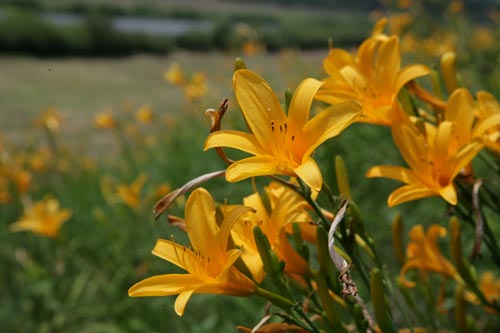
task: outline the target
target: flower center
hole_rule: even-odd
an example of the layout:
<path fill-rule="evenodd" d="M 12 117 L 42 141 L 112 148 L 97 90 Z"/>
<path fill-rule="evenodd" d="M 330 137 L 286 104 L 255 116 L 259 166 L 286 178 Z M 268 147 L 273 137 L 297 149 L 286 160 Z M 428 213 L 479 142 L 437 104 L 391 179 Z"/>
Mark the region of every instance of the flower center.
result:
<path fill-rule="evenodd" d="M 278 123 L 273 120 L 270 123 L 271 130 L 273 133 L 273 137 L 272 150 L 274 155 L 278 161 L 283 162 L 280 165 L 280 171 L 284 171 L 284 169 L 292 168 L 298 165 L 298 163 L 294 157 L 294 144 L 296 137 L 286 122 L 282 123 Z"/>

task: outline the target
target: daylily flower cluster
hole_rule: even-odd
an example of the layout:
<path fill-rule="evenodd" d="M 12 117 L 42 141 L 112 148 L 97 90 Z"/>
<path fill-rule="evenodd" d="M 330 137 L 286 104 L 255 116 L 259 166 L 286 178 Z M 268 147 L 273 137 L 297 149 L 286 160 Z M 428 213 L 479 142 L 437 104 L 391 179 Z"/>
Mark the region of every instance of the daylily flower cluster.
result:
<path fill-rule="evenodd" d="M 472 161 L 485 147 L 497 153 L 500 140 L 500 112 L 498 103 L 492 94 L 480 91 L 475 100 L 470 92 L 457 84 L 454 54 L 447 54 L 441 59 L 442 77 L 450 97 L 444 97 L 425 88 L 415 80 L 432 74 L 430 67 L 418 64 L 402 66 L 399 37 L 383 33 L 386 23 L 385 18 L 377 23 L 371 36 L 363 42 L 355 55 L 345 50 L 332 47 L 323 64 L 326 74 L 324 79 L 305 78 L 283 104 L 267 82 L 258 74 L 248 69 L 238 59 L 233 77 L 233 91 L 249 131 L 226 130 L 222 120 L 229 106 L 226 99 L 218 110 L 206 110 L 212 122 L 203 150 L 214 149 L 227 165 L 227 169 L 202 175 L 164 197 L 154 208 L 158 217 L 182 194 L 192 191 L 186 203 L 184 217 L 168 217 L 187 233 L 190 246 L 180 245 L 173 240 L 159 240 L 152 253 L 184 269 L 187 274 L 167 274 L 146 278 L 129 289 L 130 296 L 155 296 L 178 295 L 175 305 L 176 314 L 183 315 L 190 297 L 196 293 L 224 294 L 238 296 L 258 295 L 285 311 L 286 324 L 267 323 L 271 315 L 265 317 L 251 332 L 297 332 L 341 331 L 397 332 L 397 328 L 383 290 L 394 296 L 395 292 L 385 266 L 351 196 L 345 167 L 341 159 L 337 159 L 338 195 L 333 195 L 313 154 L 321 146 L 356 122 L 389 127 L 395 144 L 408 166 L 372 166 L 365 176 L 395 179 L 406 184 L 390 194 L 387 205 L 393 206 L 430 196 L 440 196 L 449 206 L 450 212 L 476 224 L 474 256 L 478 256 L 483 238 L 496 264 L 500 263 L 500 251 L 494 234 L 481 210 L 480 198 L 495 209 L 493 199 L 484 200 L 478 193 L 482 184 L 473 171 Z M 478 302 L 491 311 L 499 311 L 491 276 L 485 275 L 480 284 L 463 258 L 458 220 L 454 218 L 450 228 L 453 264 L 442 254 L 436 241 L 446 235 L 446 228 L 434 224 L 425 231 L 423 224 L 410 229 L 406 259 L 400 271 L 401 288 L 414 288 L 416 284 L 406 276 L 413 270 L 420 272 L 423 282 L 429 273 L 439 274 L 457 283 L 457 299 Z M 220 175 L 232 184 L 252 177 L 255 191 L 240 202 L 217 203 L 207 190 L 198 186 Z M 172 67 L 166 77 L 172 82 L 184 82 L 179 68 Z M 250 155 L 234 161 L 226 153 L 225 147 L 239 150 Z M 273 181 L 260 190 L 255 177 L 268 176 Z M 367 293 L 357 293 L 366 286 L 374 316 L 366 302 Z M 410 325 L 402 313 L 403 323 Z"/>

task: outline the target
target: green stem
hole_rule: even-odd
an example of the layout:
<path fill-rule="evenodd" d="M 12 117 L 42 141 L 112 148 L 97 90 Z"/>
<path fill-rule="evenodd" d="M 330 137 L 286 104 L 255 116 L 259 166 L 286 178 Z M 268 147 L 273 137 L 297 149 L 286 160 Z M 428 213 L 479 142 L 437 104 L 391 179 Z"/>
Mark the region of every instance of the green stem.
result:
<path fill-rule="evenodd" d="M 315 333 L 321 333 L 310 320 L 300 307 L 297 302 L 293 302 L 290 300 L 280 295 L 274 293 L 266 289 L 257 286 L 256 294 L 264 298 L 273 304 L 281 308 L 294 317 L 294 323 L 298 325 L 307 330 L 310 330 Z M 305 321 L 309 327 L 305 327 L 301 321 L 296 318 L 297 313 L 299 317 Z"/>

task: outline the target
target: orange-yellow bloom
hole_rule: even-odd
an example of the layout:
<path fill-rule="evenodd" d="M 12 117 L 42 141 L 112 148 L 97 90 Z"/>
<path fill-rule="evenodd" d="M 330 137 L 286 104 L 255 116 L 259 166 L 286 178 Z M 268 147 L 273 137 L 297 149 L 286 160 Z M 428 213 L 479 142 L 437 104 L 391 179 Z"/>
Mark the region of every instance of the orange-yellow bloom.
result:
<path fill-rule="evenodd" d="M 456 138 L 455 143 L 461 148 L 475 138 L 481 138 L 486 144 L 495 142 L 494 140 L 500 141 L 500 106 L 494 97 L 490 94 L 484 91 L 478 92 L 478 103 L 476 107 L 472 96 L 467 89 L 459 88 L 454 91 L 447 103 L 444 116 L 444 120 L 448 120 L 454 122 L 454 135 Z M 474 108 L 477 110 L 477 120 L 476 122 Z"/>
<path fill-rule="evenodd" d="M 477 94 L 477 117 L 481 123 L 484 123 L 486 119 L 492 120 L 496 120 L 497 124 L 489 127 L 480 134 L 484 134 L 483 139 L 487 148 L 500 154 L 500 124 L 498 124 L 498 120 L 500 117 L 500 104 L 496 98 L 491 94 L 485 91 L 479 91 Z"/>
<path fill-rule="evenodd" d="M 390 207 L 409 201 L 431 196 L 440 196 L 449 203 L 453 205 L 457 205 L 457 194 L 453 182 L 455 178 L 472 160 L 483 147 L 483 143 L 478 139 L 473 140 L 463 146 L 459 147 L 457 143 L 455 124 L 450 121 L 442 121 L 437 128 L 429 124 L 425 127 L 425 131 L 420 131 L 410 120 L 392 127 L 393 139 L 405 161 L 409 165 L 410 169 L 398 166 L 375 166 L 369 169 L 366 174 L 367 177 L 383 177 L 401 181 L 406 184 L 392 192 L 387 200 Z"/>
<path fill-rule="evenodd" d="M 233 225 L 242 214 L 248 212 L 250 208 L 240 207 L 232 211 L 222 222 L 220 226 L 216 223 L 215 206 L 212 198 L 206 190 L 199 188 L 192 193 L 187 202 L 185 212 L 185 219 L 186 229 L 192 248 L 187 248 L 172 241 L 166 240 L 158 240 L 153 250 L 153 254 L 178 266 L 187 271 L 187 274 L 170 274 L 154 276 L 137 283 L 129 289 L 129 296 L 165 296 L 178 294 L 175 304 L 175 312 L 182 317 L 187 302 L 194 293 L 223 294 L 237 296 L 244 296 L 251 295 L 256 291 L 256 287 L 252 281 L 233 266 L 241 254 L 241 250 L 228 248 L 228 242 Z"/>
<path fill-rule="evenodd" d="M 399 47 L 399 40 L 397 36 L 389 37 L 381 33 L 386 21 L 380 21 L 377 25 L 372 36 L 362 43 L 355 57 L 343 49 L 331 49 L 323 64 L 324 69 L 328 76 L 324 81 L 324 85 L 318 91 L 316 98 L 330 104 L 335 104 L 343 101 L 356 100 L 362 104 L 363 111 L 360 121 L 370 123 L 389 126 L 395 122 L 393 111 L 393 106 L 397 100 L 397 96 L 402 87 L 411 80 L 429 73 L 429 69 L 423 65 L 410 65 L 401 69 L 401 57 Z"/>
<path fill-rule="evenodd" d="M 233 226 L 232 234 L 235 244 L 241 246 L 243 250 L 242 257 L 243 260 L 251 272 L 255 280 L 259 282 L 263 280 L 265 276 L 264 268 L 253 235 L 253 231 L 254 227 L 258 226 L 268 238 L 271 248 L 277 255 L 280 261 L 285 263 L 284 271 L 289 274 L 294 275 L 303 275 L 308 273 L 308 265 L 305 259 L 300 256 L 291 245 L 288 240 L 285 228 L 293 223 L 300 222 L 306 223 L 313 221 L 305 209 L 309 206 L 305 200 L 292 190 L 280 184 L 272 182 L 269 186 L 265 187 L 265 195 L 261 196 L 258 192 L 244 198 L 243 205 L 252 208 L 255 212 L 248 213 L 242 216 L 239 221 Z"/>
<path fill-rule="evenodd" d="M 296 90 L 290 104 L 288 115 L 284 112 L 278 99 L 269 86 L 261 77 L 251 71 L 242 69 L 235 72 L 233 79 L 233 83 L 235 94 L 251 133 L 227 130 L 218 131 L 211 134 L 205 142 L 205 149 L 217 147 L 228 147 L 238 149 L 254 155 L 235 162 L 228 167 L 226 177 L 227 181 L 234 182 L 254 176 L 273 175 L 277 174 L 291 176 L 297 176 L 315 191 L 320 191 L 322 184 L 322 176 L 318 166 L 311 156 L 314 150 L 325 141 L 337 135 L 354 121 L 360 112 L 360 106 L 353 101 L 329 107 L 309 120 L 309 114 L 313 98 L 322 83 L 312 78 L 305 79 Z"/>
<path fill-rule="evenodd" d="M 416 225 L 409 231 L 410 242 L 407 246 L 407 260 L 401 269 L 400 274 L 400 282 L 406 287 L 415 287 L 415 282 L 407 280 L 405 275 L 408 270 L 415 269 L 423 273 L 438 273 L 447 278 L 454 279 L 462 283 L 461 279 L 453 265 L 442 255 L 437 243 L 438 238 L 446 236 L 446 229 L 438 225 L 433 225 L 429 226 L 426 234 L 422 225 Z"/>
<path fill-rule="evenodd" d="M 110 111 L 104 111 L 97 114 L 94 119 L 95 126 L 99 128 L 108 129 L 116 128 L 117 125 L 115 120 Z"/>
<path fill-rule="evenodd" d="M 172 63 L 166 71 L 165 70 L 164 76 L 165 80 L 172 84 L 182 86 L 186 84 L 187 82 L 180 66 L 178 63 Z"/>
<path fill-rule="evenodd" d="M 481 276 L 479 282 L 479 288 L 487 300 L 492 303 L 500 303 L 500 279 L 495 279 L 493 272 L 489 271 L 485 271 Z"/>
<path fill-rule="evenodd" d="M 18 231 L 30 231 L 43 236 L 52 237 L 56 237 L 62 224 L 70 218 L 72 212 L 68 209 L 61 209 L 58 201 L 53 198 L 46 198 L 41 201 L 37 202 L 33 205 L 26 208 L 23 216 L 16 222 L 10 225 L 11 230 L 15 232 Z"/>
<path fill-rule="evenodd" d="M 62 120 L 61 117 L 56 108 L 52 107 L 50 107 L 45 110 L 43 114 L 40 118 L 36 120 L 36 125 L 39 126 L 44 126 L 49 130 L 53 132 L 57 132 L 60 128 Z"/>
<path fill-rule="evenodd" d="M 152 108 L 148 105 L 143 105 L 137 110 L 136 117 L 137 121 L 141 122 L 145 124 L 149 124 L 153 122 L 153 112 Z"/>
<path fill-rule="evenodd" d="M 126 184 L 122 184 L 118 185 L 116 191 L 117 191 L 117 195 L 120 200 L 131 208 L 135 209 L 139 208 L 140 204 L 140 193 L 148 177 L 144 174 L 141 174 L 131 185 Z"/>

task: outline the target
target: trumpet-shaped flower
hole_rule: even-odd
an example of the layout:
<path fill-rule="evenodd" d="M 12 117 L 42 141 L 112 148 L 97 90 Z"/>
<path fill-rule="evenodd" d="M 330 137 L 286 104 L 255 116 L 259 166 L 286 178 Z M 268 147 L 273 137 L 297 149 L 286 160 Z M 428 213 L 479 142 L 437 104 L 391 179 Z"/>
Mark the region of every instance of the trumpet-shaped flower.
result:
<path fill-rule="evenodd" d="M 485 297 L 489 302 L 498 304 L 500 301 L 500 279 L 495 277 L 492 271 L 485 271 L 481 276 L 479 282 L 479 288 Z"/>
<path fill-rule="evenodd" d="M 227 215 L 219 227 L 216 222 L 215 211 L 215 206 L 212 198 L 206 190 L 199 188 L 192 193 L 186 204 L 185 219 L 186 229 L 192 248 L 187 248 L 170 240 L 158 240 L 153 250 L 153 254 L 178 266 L 187 271 L 187 274 L 170 274 L 154 276 L 139 282 L 129 289 L 129 296 L 165 296 L 178 294 L 175 304 L 175 310 L 179 317 L 183 315 L 186 304 L 194 293 L 223 294 L 237 296 L 245 296 L 250 295 L 256 291 L 256 287 L 251 280 L 235 268 L 233 264 L 240 256 L 242 252 L 238 249 L 228 249 L 228 243 L 232 227 L 241 215 L 248 212 L 250 208 L 241 207 L 237 208 Z"/>
<path fill-rule="evenodd" d="M 62 224 L 70 218 L 72 212 L 68 209 L 60 209 L 60 204 L 55 198 L 46 198 L 41 201 L 37 202 L 33 205 L 26 208 L 23 216 L 16 222 L 10 225 L 11 230 L 15 232 L 18 231 L 30 231 L 43 236 L 52 237 L 56 237 Z"/>
<path fill-rule="evenodd" d="M 418 77 L 428 74 L 430 69 L 423 65 L 410 65 L 401 69 L 401 57 L 399 47 L 399 40 L 397 36 L 389 37 L 381 33 L 386 21 L 381 20 L 375 28 L 372 36 L 363 42 L 355 56 L 342 49 L 335 48 L 330 50 L 323 63 L 324 70 L 328 75 L 323 86 L 318 91 L 316 98 L 330 104 L 334 104 L 348 100 L 356 100 L 361 103 L 363 111 L 360 121 L 370 123 L 389 126 L 395 122 L 393 111 L 393 107 L 399 92 L 406 83 Z"/>
<path fill-rule="evenodd" d="M 453 205 L 457 205 L 457 194 L 453 182 L 455 178 L 472 160 L 483 147 L 483 143 L 478 139 L 473 140 L 459 148 L 457 141 L 455 125 L 452 121 L 442 121 L 437 128 L 429 124 L 425 127 L 425 131 L 420 131 L 410 120 L 392 127 L 393 138 L 402 156 L 411 169 L 398 166 L 375 166 L 369 169 L 366 174 L 367 177 L 383 177 L 401 181 L 406 184 L 392 192 L 387 200 L 390 207 L 409 201 L 431 196 L 440 196 L 449 203 Z"/>
<path fill-rule="evenodd" d="M 493 95 L 489 93 L 484 91 L 477 92 L 477 117 L 481 123 L 485 123 L 488 118 L 489 121 L 496 120 L 496 124 L 490 126 L 488 123 L 488 128 L 482 134 L 484 134 L 483 139 L 487 148 L 499 154 L 500 154 L 500 124 L 498 120 L 500 117 L 500 105 L 498 101 Z"/>
<path fill-rule="evenodd" d="M 285 228 L 293 223 L 300 222 L 306 223 L 313 220 L 306 211 L 308 206 L 307 202 L 292 190 L 278 183 L 272 183 L 265 188 L 265 194 L 261 196 L 258 192 L 243 199 L 244 206 L 254 209 L 255 213 L 248 213 L 242 216 L 239 221 L 233 226 L 232 235 L 235 243 L 243 248 L 242 258 L 251 272 L 255 280 L 259 282 L 263 280 L 265 276 L 264 268 L 253 235 L 253 227 L 259 226 L 268 239 L 272 249 L 278 256 L 279 260 L 285 263 L 284 271 L 289 274 L 294 275 L 305 275 L 308 271 L 308 265 L 305 259 L 300 256 L 291 245 L 288 240 Z M 232 207 L 228 207 L 229 212 Z"/>
<path fill-rule="evenodd" d="M 254 155 L 235 162 L 227 168 L 226 179 L 232 183 L 250 177 L 276 174 L 299 177 L 310 187 L 314 190 L 319 191 L 322 185 L 322 177 L 318 164 L 310 157 L 314 150 L 325 141 L 337 135 L 354 121 L 360 112 L 360 106 L 353 101 L 329 107 L 309 120 L 309 114 L 313 98 L 322 83 L 312 78 L 305 79 L 298 87 L 292 98 L 287 116 L 281 106 L 278 99 L 269 86 L 261 77 L 251 71 L 242 69 L 235 72 L 233 82 L 235 94 L 251 133 L 228 130 L 216 131 L 209 136 L 205 143 L 205 149 L 217 147 L 226 147 L 238 149 Z"/>
<path fill-rule="evenodd" d="M 427 229 L 427 233 L 424 233 L 424 229 L 422 225 L 416 225 L 409 231 L 410 242 L 407 246 L 407 260 L 401 269 L 400 274 L 400 280 L 403 285 L 410 288 L 416 286 L 415 282 L 408 281 L 405 276 L 406 272 L 412 269 L 415 269 L 423 273 L 438 273 L 445 277 L 462 281 L 453 265 L 442 255 L 437 243 L 438 238 L 446 236 L 446 229 L 437 225 L 432 225 Z"/>
<path fill-rule="evenodd" d="M 459 148 L 466 145 L 474 138 L 482 138 L 486 145 L 500 141 L 500 106 L 494 97 L 490 94 L 483 91 L 478 93 L 478 102 L 476 106 L 472 97 L 468 90 L 461 88 L 455 90 L 448 100 L 445 110 L 444 116 L 444 120 L 452 121 L 455 125 L 454 134 L 456 138 L 455 142 Z M 474 110 L 476 108 L 476 117 Z"/>

